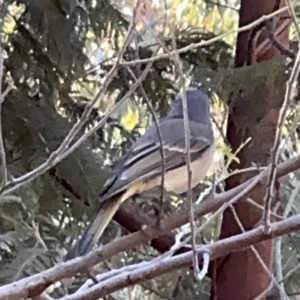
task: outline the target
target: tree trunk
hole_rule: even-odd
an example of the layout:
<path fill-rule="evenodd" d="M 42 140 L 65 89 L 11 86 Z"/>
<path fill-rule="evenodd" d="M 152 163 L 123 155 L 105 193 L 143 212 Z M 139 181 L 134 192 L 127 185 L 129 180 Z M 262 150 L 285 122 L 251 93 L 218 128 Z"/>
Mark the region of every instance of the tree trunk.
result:
<path fill-rule="evenodd" d="M 283 100 L 285 84 L 282 88 L 282 92 L 275 94 L 269 84 L 269 79 L 274 75 L 268 74 L 264 81 L 265 85 L 260 85 L 259 99 L 256 98 L 257 94 L 256 90 L 249 94 L 240 89 L 236 97 L 230 99 L 230 109 L 227 132 L 227 138 L 234 153 L 242 143 L 251 138 L 250 142 L 238 153 L 239 163 L 232 163 L 230 170 L 248 168 L 254 163 L 258 166 L 265 166 L 270 160 L 270 150 L 273 145 L 280 108 Z M 224 300 L 251 300 L 266 291 L 271 283 L 271 278 L 253 251 L 250 248 L 244 251 L 233 253 L 215 262 L 214 267 L 214 274 L 212 282 L 212 290 L 211 299 Z M 274 47 L 268 37 L 268 32 L 263 24 L 238 34 L 235 65 L 240 67 L 270 60 L 280 55 L 279 51 Z M 220 237 L 221 239 L 241 233 L 241 229 L 236 220 L 237 216 L 245 230 L 249 230 L 258 225 L 262 218 L 262 211 L 245 201 L 241 201 L 234 205 L 235 215 L 230 208 L 224 212 Z M 285 5 L 285 1 L 279 1 L 241 0 L 239 27 L 244 26 L 272 12 Z M 289 43 L 288 37 L 290 21 L 287 11 L 280 15 L 280 20 L 274 20 L 275 28 L 275 35 L 280 43 L 288 49 Z M 265 241 L 254 247 L 268 270 L 272 273 L 272 241 Z M 238 175 L 230 178 L 226 183 L 226 188 L 231 189 L 247 179 L 247 175 Z M 250 198 L 259 204 L 263 205 L 265 193 L 265 189 L 256 189 Z M 276 183 L 277 191 L 280 184 Z M 266 294 L 260 298 L 266 299 Z"/>

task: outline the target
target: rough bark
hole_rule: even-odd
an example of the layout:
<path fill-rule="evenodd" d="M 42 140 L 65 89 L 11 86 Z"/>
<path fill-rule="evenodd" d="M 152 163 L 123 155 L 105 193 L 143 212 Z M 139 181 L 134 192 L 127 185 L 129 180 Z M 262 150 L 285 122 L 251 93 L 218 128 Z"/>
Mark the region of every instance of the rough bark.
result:
<path fill-rule="evenodd" d="M 269 73 L 258 86 L 253 85 L 253 93 L 245 94 L 242 89 L 235 97 L 231 99 L 227 133 L 227 138 L 234 152 L 242 143 L 251 137 L 251 142 L 238 153 L 240 164 L 234 163 L 230 166 L 231 170 L 250 167 L 252 163 L 265 166 L 270 160 L 270 150 L 273 145 L 280 108 L 284 97 L 285 84 L 281 82 L 275 92 L 269 85 L 270 79 L 273 75 Z M 250 300 L 262 293 L 270 285 L 270 277 L 256 257 L 251 249 L 230 254 L 226 257 L 219 259 L 215 264 L 211 299 L 226 300 L 236 299 L 243 300 Z M 278 51 L 268 39 L 264 49 L 258 50 L 267 37 L 267 32 L 262 26 L 239 34 L 237 42 L 236 59 L 236 67 L 267 61 L 279 55 Z M 279 7 L 285 5 L 285 1 L 274 1 L 242 0 L 240 12 L 240 26 L 246 25 L 264 15 L 271 13 Z M 245 230 L 249 230 L 256 227 L 262 218 L 262 212 L 249 203 L 241 201 L 233 207 Z M 220 237 L 221 239 L 238 234 L 242 231 L 236 221 L 231 209 L 224 212 Z M 271 270 L 272 264 L 272 253 L 273 241 L 269 240 L 258 244 L 255 247 L 267 267 Z M 275 23 L 278 30 L 277 38 L 285 47 L 289 47 L 288 35 L 289 21 L 285 12 L 281 15 L 284 19 Z M 226 183 L 226 188 L 230 189 L 247 179 L 243 174 L 229 179 Z M 259 188 L 251 195 L 251 199 L 262 205 L 265 193 L 265 188 Z"/>

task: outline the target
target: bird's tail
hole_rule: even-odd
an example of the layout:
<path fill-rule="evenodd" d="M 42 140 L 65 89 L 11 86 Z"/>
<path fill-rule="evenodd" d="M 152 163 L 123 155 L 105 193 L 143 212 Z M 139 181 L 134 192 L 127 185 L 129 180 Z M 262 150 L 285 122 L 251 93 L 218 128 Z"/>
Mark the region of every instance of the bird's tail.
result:
<path fill-rule="evenodd" d="M 84 232 L 82 236 L 68 252 L 64 260 L 66 261 L 74 258 L 79 256 L 83 256 L 89 252 L 97 243 L 104 231 L 107 226 L 122 203 L 122 197 L 115 197 L 117 198 L 105 200 L 98 210 L 97 214 L 95 215 L 90 223 Z"/>

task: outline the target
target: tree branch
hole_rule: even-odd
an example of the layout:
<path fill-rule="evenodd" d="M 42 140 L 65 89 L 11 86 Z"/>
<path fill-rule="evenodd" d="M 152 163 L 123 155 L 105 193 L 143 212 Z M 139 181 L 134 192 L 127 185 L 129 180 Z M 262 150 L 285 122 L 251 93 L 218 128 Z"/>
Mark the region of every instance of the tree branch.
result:
<path fill-rule="evenodd" d="M 274 198 L 275 181 L 276 171 L 276 167 L 278 163 L 280 148 L 279 150 L 282 134 L 282 128 L 284 124 L 286 115 L 291 101 L 293 96 L 294 90 L 294 86 L 297 80 L 299 74 L 300 68 L 300 52 L 298 52 L 291 73 L 289 80 L 288 79 L 285 95 L 283 104 L 280 113 L 276 130 L 276 133 L 274 142 L 273 147 L 271 150 L 271 161 L 270 170 L 268 178 L 267 187 L 266 193 L 264 201 L 265 209 L 264 214 L 265 230 L 267 231 L 269 227 L 270 221 L 270 215 L 272 199 Z M 288 1 L 289 5 L 289 9 L 293 11 L 292 4 Z M 294 23 L 298 22 L 294 19 Z M 297 23 L 296 26 L 298 28 Z"/>
<path fill-rule="evenodd" d="M 161 221 L 159 228 L 155 225 L 146 227 L 146 228 L 130 235 L 114 240 L 101 248 L 92 252 L 84 257 L 80 257 L 70 261 L 56 265 L 53 267 L 40 273 L 7 285 L 0 287 L 0 300 L 10 300 L 34 297 L 42 293 L 48 287 L 54 283 L 65 278 L 70 278 L 79 272 L 83 272 L 88 268 L 123 251 L 127 251 L 139 245 L 149 242 L 154 238 L 167 233 L 176 228 L 188 223 L 189 219 L 187 210 L 185 210 Z M 300 229 L 300 217 L 296 216 L 283 221 L 278 222 L 271 225 L 269 234 L 265 234 L 261 227 L 253 230 L 242 235 L 232 237 L 201 248 L 201 252 L 208 252 L 211 260 L 216 258 L 217 252 L 222 251 L 218 255 L 221 256 L 226 254 L 233 250 L 236 251 L 244 247 L 260 241 L 276 237 Z M 257 180 L 257 176 L 230 190 L 215 196 L 212 200 L 201 203 L 195 209 L 195 217 L 199 218 L 210 212 L 215 211 L 234 197 L 241 193 L 252 181 Z M 190 264 L 192 257 L 191 253 L 189 253 L 173 257 L 167 257 L 162 260 L 158 260 L 162 266 L 168 266 L 155 272 L 150 268 L 153 272 L 151 276 L 156 276 L 157 272 L 168 272 L 172 268 L 184 267 Z M 296 157 L 278 165 L 276 174 L 277 178 L 284 176 L 300 168 L 300 156 Z M 265 184 L 268 174 L 266 170 L 259 175 L 260 179 L 256 185 Z M 229 250 L 227 243 L 234 243 Z M 251 193 L 254 188 L 247 192 Z M 138 280 L 139 277 L 131 280 Z M 236 249 L 237 245 L 241 248 Z"/>
<path fill-rule="evenodd" d="M 192 265 L 193 257 L 192 251 L 173 257 L 166 258 L 162 261 L 151 262 L 136 269 L 131 272 L 123 272 L 114 277 L 99 283 L 90 288 L 75 294 L 61 298 L 60 300 L 91 300 L 103 297 L 108 295 L 115 291 L 119 290 L 128 286 L 136 284 L 146 280 L 148 280 L 169 272 Z M 250 231 L 234 236 L 204 246 L 200 246 L 197 248 L 197 252 L 200 257 L 205 253 L 209 253 L 211 261 L 213 260 L 233 252 L 240 251 L 252 245 L 256 244 L 265 240 L 270 239 L 299 230 L 300 228 L 300 214 L 279 222 L 273 223 L 270 227 L 268 234 L 265 234 L 264 225 Z"/>
<path fill-rule="evenodd" d="M 268 20 L 272 19 L 273 17 L 278 15 L 284 12 L 289 9 L 287 7 L 283 7 L 272 13 L 271 14 L 265 15 L 249 24 L 246 25 L 241 27 L 237 30 L 238 29 L 233 29 L 206 41 L 202 41 L 198 43 L 192 43 L 189 45 L 178 50 L 153 56 L 149 58 L 136 60 L 132 61 L 128 61 L 121 62 L 121 65 L 126 66 L 134 66 L 137 64 L 142 64 L 156 61 L 165 58 L 170 58 L 170 55 L 174 55 L 176 51 L 178 54 L 187 52 L 188 51 L 201 47 L 207 46 L 212 44 L 223 39 L 229 35 L 234 34 L 237 32 L 242 32 L 247 31 L 255 27 L 259 24 Z M 298 8 L 299 4 L 300 3 L 294 3 L 293 6 Z"/>

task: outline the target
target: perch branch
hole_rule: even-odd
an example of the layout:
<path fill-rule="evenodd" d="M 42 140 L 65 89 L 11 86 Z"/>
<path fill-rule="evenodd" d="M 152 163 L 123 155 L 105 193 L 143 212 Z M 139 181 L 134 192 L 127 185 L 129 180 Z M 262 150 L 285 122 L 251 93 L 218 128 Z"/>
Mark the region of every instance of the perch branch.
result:
<path fill-rule="evenodd" d="M 84 272 L 88 268 L 123 251 L 127 251 L 142 244 L 149 242 L 154 238 L 169 232 L 174 229 L 188 223 L 188 211 L 182 211 L 161 221 L 159 229 L 156 225 L 152 226 L 148 226 L 142 230 L 112 241 L 100 249 L 92 252 L 84 257 L 80 257 L 64 263 L 58 264 L 53 267 L 38 274 L 20 280 L 4 286 L 0 287 L 0 300 L 12 300 L 38 296 L 48 287 L 54 283 L 65 278 L 70 278 L 80 272 Z M 228 250 L 228 241 L 234 241 L 238 240 L 239 245 L 243 246 L 246 240 L 249 244 L 261 241 L 268 238 L 272 238 L 300 229 L 300 216 L 294 216 L 286 220 L 280 221 L 272 224 L 269 233 L 265 234 L 261 227 L 252 230 L 246 233 L 223 240 L 205 247 L 209 246 L 216 250 L 223 249 L 222 255 L 226 254 Z M 199 218 L 211 212 L 215 211 L 223 205 L 242 192 L 251 182 L 256 181 L 258 185 L 265 184 L 268 174 L 263 170 L 262 174 L 255 177 L 224 193 L 215 195 L 214 198 L 209 201 L 201 203 L 195 208 L 195 217 Z M 278 165 L 276 175 L 278 178 L 286 175 L 300 168 L 300 156 L 296 157 Z M 181 263 L 183 257 L 187 258 L 187 265 L 191 262 L 192 257 L 190 252 L 188 256 L 172 257 L 166 257 L 167 261 L 171 259 Z M 212 248 L 201 248 L 203 252 L 209 253 L 211 260 L 217 257 L 212 255 Z M 261 181 L 255 180 L 259 176 Z M 250 193 L 255 188 L 253 185 L 253 189 L 248 191 Z M 158 263 L 162 260 L 157 260 Z"/>

